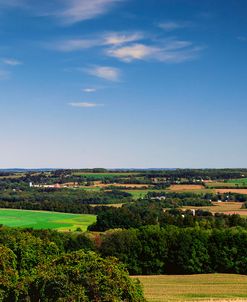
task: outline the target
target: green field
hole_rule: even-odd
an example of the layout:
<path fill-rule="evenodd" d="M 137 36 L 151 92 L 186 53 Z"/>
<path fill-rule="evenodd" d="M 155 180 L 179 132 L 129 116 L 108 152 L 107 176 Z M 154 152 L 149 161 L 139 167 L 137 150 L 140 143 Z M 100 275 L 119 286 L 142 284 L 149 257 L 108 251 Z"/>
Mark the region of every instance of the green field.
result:
<path fill-rule="evenodd" d="M 224 274 L 206 274 L 204 275 L 179 275 L 175 276 L 173 275 L 151 276 L 138 276 L 139 281 L 140 280 L 144 287 L 145 296 L 148 302 L 189 301 L 232 301 L 247 301 L 247 276 L 242 275 Z"/>
<path fill-rule="evenodd" d="M 235 188 L 238 186 L 234 183 L 220 182 L 209 182 L 211 183 L 207 183 L 206 186 L 206 187 L 210 189 L 211 187 L 211 189 L 218 188 Z"/>
<path fill-rule="evenodd" d="M 222 188 L 220 187 L 229 188 L 239 188 L 243 187 L 243 188 L 247 187 L 247 178 L 242 178 L 240 179 L 233 179 L 222 181 L 217 181 L 209 182 L 205 185 L 209 188 Z"/>
<path fill-rule="evenodd" d="M 52 212 L 38 211 L 19 210 L 5 209 L 0 209 L 0 224 L 11 227 L 19 227 L 26 228 L 28 227 L 36 229 L 55 229 L 61 231 L 73 231 L 80 227 L 84 231 L 86 231 L 88 226 L 96 221 L 96 216 L 92 215 L 80 214 L 72 214 Z"/>
<path fill-rule="evenodd" d="M 243 178 L 239 179 L 232 179 L 227 181 L 227 183 L 231 183 L 241 186 L 247 186 L 247 178 Z"/>

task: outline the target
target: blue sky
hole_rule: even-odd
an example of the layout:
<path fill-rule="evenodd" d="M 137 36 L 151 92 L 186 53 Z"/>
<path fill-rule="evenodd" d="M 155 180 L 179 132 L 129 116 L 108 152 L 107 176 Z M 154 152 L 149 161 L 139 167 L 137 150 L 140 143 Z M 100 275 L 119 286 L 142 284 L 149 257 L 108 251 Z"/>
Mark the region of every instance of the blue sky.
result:
<path fill-rule="evenodd" d="M 205 1 L 187 0 L 64 0 L 0 0 L 0 168 L 20 167 L 35 168 L 44 167 L 67 168 L 100 167 L 112 168 L 129 167 L 143 168 L 154 167 L 247 167 L 246 151 L 247 147 L 246 135 L 247 129 L 247 4 L 246 0 Z"/>

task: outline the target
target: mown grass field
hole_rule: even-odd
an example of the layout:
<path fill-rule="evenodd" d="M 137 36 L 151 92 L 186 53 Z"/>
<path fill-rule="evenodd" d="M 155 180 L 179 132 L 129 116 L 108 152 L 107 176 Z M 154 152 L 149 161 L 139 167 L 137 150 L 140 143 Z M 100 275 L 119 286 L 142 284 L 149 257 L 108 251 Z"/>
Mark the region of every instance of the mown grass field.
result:
<path fill-rule="evenodd" d="M 206 185 L 209 188 L 222 188 L 220 187 L 227 188 L 243 188 L 247 187 L 247 178 L 242 178 L 240 179 L 232 179 L 223 181 L 219 181 L 207 182 Z"/>
<path fill-rule="evenodd" d="M 227 181 L 227 183 L 232 183 L 240 185 L 244 185 L 247 186 L 247 178 L 242 178 L 240 179 L 232 179 Z"/>
<path fill-rule="evenodd" d="M 206 187 L 210 189 L 214 188 L 218 189 L 216 188 L 235 188 L 237 187 L 236 183 L 229 183 L 225 182 L 221 181 L 223 182 L 210 182 L 206 183 Z"/>
<path fill-rule="evenodd" d="M 217 213 L 221 212 L 222 213 L 236 211 L 238 212 L 241 211 L 245 212 L 247 210 L 241 208 L 243 204 L 244 203 L 238 202 L 220 202 L 222 203 L 217 202 L 213 202 L 213 206 L 202 206 L 198 207 L 188 206 L 184 206 L 181 208 L 186 209 L 192 209 L 190 208 L 201 209 L 207 211 L 209 211 L 213 213 Z"/>
<path fill-rule="evenodd" d="M 247 276 L 242 275 L 224 274 L 207 274 L 203 275 L 184 275 L 140 276 L 137 277 L 140 280 L 144 287 L 145 296 L 148 302 L 191 301 L 215 301 L 219 302 L 228 301 L 247 301 Z"/>
<path fill-rule="evenodd" d="M 52 212 L 38 211 L 19 210 L 5 209 L 0 209 L 0 224 L 11 227 L 17 227 L 26 228 L 28 227 L 36 229 L 55 229 L 61 231 L 73 231 L 80 227 L 84 231 L 86 231 L 88 226 L 96 221 L 96 216 L 92 215 L 80 214 L 72 214 Z"/>

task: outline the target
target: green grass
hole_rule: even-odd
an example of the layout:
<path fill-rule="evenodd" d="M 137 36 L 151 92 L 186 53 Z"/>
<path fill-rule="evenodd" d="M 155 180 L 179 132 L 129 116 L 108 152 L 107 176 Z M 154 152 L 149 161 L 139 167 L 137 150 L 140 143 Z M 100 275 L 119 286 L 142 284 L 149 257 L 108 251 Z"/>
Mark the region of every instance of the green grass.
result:
<path fill-rule="evenodd" d="M 212 183 L 207 183 L 206 186 L 208 188 L 212 188 L 210 189 L 217 188 L 227 188 L 232 189 L 230 188 L 235 188 L 238 186 L 234 183 L 220 182 L 210 182 Z"/>
<path fill-rule="evenodd" d="M 233 179 L 222 181 L 220 181 L 210 182 L 205 185 L 210 188 L 218 188 L 222 187 L 236 188 L 247 187 L 247 178 L 242 178 L 240 179 Z"/>
<path fill-rule="evenodd" d="M 86 186 L 79 188 L 86 191 L 94 191 L 98 192 L 102 190 L 101 189 L 100 187 L 91 187 Z"/>
<path fill-rule="evenodd" d="M 243 178 L 239 179 L 232 179 L 227 181 L 227 183 L 231 183 L 241 186 L 241 185 L 243 186 L 247 186 L 247 178 Z"/>
<path fill-rule="evenodd" d="M 124 191 L 131 194 L 134 199 L 137 199 L 145 197 L 145 196 L 150 190 L 145 189 L 143 190 L 122 190 Z"/>
<path fill-rule="evenodd" d="M 66 231 L 70 230 L 73 231 L 80 227 L 84 231 L 86 231 L 88 226 L 96 221 L 96 216 L 92 215 L 80 214 L 72 214 L 52 212 L 38 211 L 19 210 L 5 209 L 0 209 L 0 224 L 11 227 L 19 227 L 24 228 L 28 227 L 36 229 L 55 229 L 61 231 Z"/>
<path fill-rule="evenodd" d="M 143 285 L 146 298 L 148 302 L 187 301 L 247 301 L 247 276 L 242 275 L 224 274 L 207 274 L 203 275 L 183 275 L 175 276 L 177 275 L 147 276 L 137 276 Z"/>
<path fill-rule="evenodd" d="M 145 197 L 145 195 L 149 192 L 155 192 L 159 193 L 164 192 L 165 193 L 173 192 L 184 193 L 189 192 L 197 194 L 210 193 L 214 193 L 214 190 L 208 189 L 189 190 L 175 191 L 174 189 L 174 191 L 167 189 L 160 190 L 150 189 L 146 188 L 148 189 L 144 189 L 126 190 L 122 190 L 131 194 L 132 194 L 133 198 L 136 199 Z"/>

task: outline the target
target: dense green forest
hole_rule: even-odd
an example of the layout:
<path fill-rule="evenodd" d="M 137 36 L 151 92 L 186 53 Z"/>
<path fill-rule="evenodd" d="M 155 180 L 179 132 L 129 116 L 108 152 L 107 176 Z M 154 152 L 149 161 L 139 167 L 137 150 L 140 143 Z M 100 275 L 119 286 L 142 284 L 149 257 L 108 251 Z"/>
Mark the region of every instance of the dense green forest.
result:
<path fill-rule="evenodd" d="M 247 253 L 246 249 L 247 243 L 247 233 L 246 229 L 238 228 L 216 229 L 203 229 L 199 227 L 193 228 L 180 228 L 172 226 L 167 227 L 153 226 L 147 226 L 137 229 L 121 230 L 114 232 L 110 232 L 105 234 L 99 251 L 105 256 L 115 256 L 126 264 L 131 274 L 185 274 L 208 273 L 234 273 L 247 274 Z"/>

